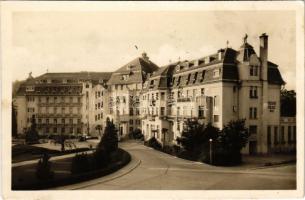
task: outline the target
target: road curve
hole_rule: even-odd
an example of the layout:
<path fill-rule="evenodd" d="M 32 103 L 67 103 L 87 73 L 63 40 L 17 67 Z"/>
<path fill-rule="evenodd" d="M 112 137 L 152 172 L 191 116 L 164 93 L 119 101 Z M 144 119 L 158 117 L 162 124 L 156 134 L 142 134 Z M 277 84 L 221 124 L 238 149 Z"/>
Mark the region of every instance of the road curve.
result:
<path fill-rule="evenodd" d="M 119 145 L 131 154 L 132 160 L 129 164 L 120 170 L 110 175 L 100 178 L 72 185 L 55 188 L 52 189 L 93 190 L 181 190 L 199 190 L 232 189 L 237 189 L 241 190 L 246 189 L 296 189 L 296 183 L 295 165 L 289 165 L 278 167 L 259 169 L 250 169 L 239 167 L 217 167 L 195 162 L 189 161 L 174 157 L 147 147 L 137 142 L 124 142 Z"/>

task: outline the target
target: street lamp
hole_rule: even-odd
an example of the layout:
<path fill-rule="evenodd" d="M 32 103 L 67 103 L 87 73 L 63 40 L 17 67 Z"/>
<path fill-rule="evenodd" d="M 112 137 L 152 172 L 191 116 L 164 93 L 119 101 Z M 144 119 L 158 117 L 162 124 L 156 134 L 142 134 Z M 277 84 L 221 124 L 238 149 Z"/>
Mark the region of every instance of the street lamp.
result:
<path fill-rule="evenodd" d="M 213 154 L 212 149 L 212 145 L 213 139 L 209 139 L 210 149 L 210 163 L 211 165 L 213 161 L 212 158 L 212 152 Z"/>

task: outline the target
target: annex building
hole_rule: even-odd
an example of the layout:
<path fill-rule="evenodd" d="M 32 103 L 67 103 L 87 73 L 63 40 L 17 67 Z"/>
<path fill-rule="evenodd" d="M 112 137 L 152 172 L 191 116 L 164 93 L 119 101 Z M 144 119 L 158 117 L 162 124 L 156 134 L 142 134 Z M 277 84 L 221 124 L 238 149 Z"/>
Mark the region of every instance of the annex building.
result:
<path fill-rule="evenodd" d="M 123 137 L 136 129 L 141 129 L 146 141 L 152 137 L 157 138 L 162 144 L 167 145 L 175 144 L 176 138 L 180 136 L 186 119 L 197 119 L 202 123 L 210 123 L 221 129 L 231 120 L 246 119 L 246 124 L 251 134 L 248 145 L 243 152 L 252 154 L 295 150 L 296 134 L 295 119 L 280 118 L 280 89 L 285 84 L 277 65 L 268 60 L 268 37 L 265 33 L 259 37 L 260 47 L 258 55 L 248 42 L 246 35 L 241 46 L 237 50 L 227 47 L 219 50 L 213 54 L 198 59 L 181 61 L 160 67 L 153 63 L 145 53 L 111 73 L 95 72 L 65 73 L 47 73 L 36 78 L 30 76 L 19 88 L 16 99 L 18 133 L 23 133 L 30 125 L 30 118 L 36 116 L 39 134 L 78 134 L 101 135 L 107 117 L 113 120 L 119 131 L 119 136 Z"/>

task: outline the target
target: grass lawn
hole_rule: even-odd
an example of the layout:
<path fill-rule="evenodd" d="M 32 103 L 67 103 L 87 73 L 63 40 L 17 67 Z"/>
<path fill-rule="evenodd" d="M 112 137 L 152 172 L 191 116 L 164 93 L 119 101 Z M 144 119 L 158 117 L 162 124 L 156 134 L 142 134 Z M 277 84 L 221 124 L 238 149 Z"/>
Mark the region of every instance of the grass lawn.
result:
<path fill-rule="evenodd" d="M 62 152 L 58 150 L 45 148 L 43 147 L 39 147 L 31 145 L 21 144 L 17 144 L 13 146 L 12 147 L 12 161 L 13 163 L 36 159 L 41 158 L 41 157 L 44 153 L 48 153 L 51 156 L 56 156 L 68 154 L 72 153 L 86 151 L 90 149 L 88 148 L 80 148 L 71 150 L 67 150 L 63 152 Z"/>

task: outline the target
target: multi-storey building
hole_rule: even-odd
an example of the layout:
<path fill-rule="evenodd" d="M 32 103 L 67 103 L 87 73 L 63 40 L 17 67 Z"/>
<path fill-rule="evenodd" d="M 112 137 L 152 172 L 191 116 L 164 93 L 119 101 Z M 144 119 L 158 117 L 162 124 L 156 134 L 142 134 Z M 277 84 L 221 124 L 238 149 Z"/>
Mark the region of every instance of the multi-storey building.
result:
<path fill-rule="evenodd" d="M 152 74 L 146 82 L 143 97 L 143 115 L 142 129 L 146 139 L 155 136 L 158 140 L 164 144 L 170 144 L 175 143 L 175 139 L 180 136 L 186 119 L 194 118 L 198 119 L 201 123 L 211 123 L 215 126 L 221 129 L 231 120 L 242 119 L 246 119 L 246 125 L 249 129 L 251 135 L 249 139 L 249 144 L 244 150 L 244 152 L 255 153 L 265 153 L 273 150 L 269 144 L 272 142 L 270 137 L 277 138 L 280 125 L 280 90 L 284 82 L 276 64 L 268 61 L 268 36 L 264 34 L 259 37 L 260 43 L 260 51 L 258 56 L 254 49 L 247 41 L 247 37 L 245 36 L 243 43 L 238 50 L 230 48 L 219 49 L 217 53 L 201 58 L 194 60 L 177 62 L 161 68 Z"/>
<path fill-rule="evenodd" d="M 98 99 L 93 94 L 96 92 L 103 92 L 107 87 L 105 83 L 110 77 L 111 73 L 103 73 L 81 72 L 79 73 L 47 73 L 38 77 L 34 78 L 30 75 L 28 79 L 23 83 L 21 85 L 16 95 L 17 117 L 18 121 L 17 126 L 18 133 L 24 133 L 26 129 L 30 126 L 31 118 L 35 117 L 39 134 L 84 134 L 96 134 L 99 132 L 96 128 L 98 122 L 92 113 L 102 113 L 102 109 L 96 110 L 95 105 L 96 101 L 102 102 L 102 99 Z"/>
<path fill-rule="evenodd" d="M 151 62 L 145 53 L 143 53 L 142 56 L 135 59 L 113 72 L 107 84 L 109 88 L 109 111 L 108 117 L 116 124 L 119 131 L 119 137 L 123 137 L 137 128 L 141 129 L 140 104 L 140 98 L 141 92 L 143 88 L 143 84 L 152 72 L 158 69 L 158 66 Z"/>
<path fill-rule="evenodd" d="M 150 60 L 145 53 L 120 68 L 112 73 L 94 73 L 90 72 L 70 73 L 48 73 L 36 78 L 30 76 L 21 86 L 17 94 L 16 102 L 17 106 L 18 132 L 22 132 L 29 126 L 30 119 L 34 114 L 38 123 L 38 129 L 41 134 L 60 133 L 101 135 L 107 116 L 113 121 L 118 129 L 119 137 L 123 137 L 136 129 L 141 129 L 146 141 L 151 137 L 155 137 L 163 144 L 168 145 L 175 144 L 176 138 L 181 136 L 186 119 L 197 119 L 201 123 L 209 123 L 221 129 L 231 120 L 246 119 L 246 125 L 249 129 L 250 135 L 249 142 L 243 153 L 263 153 L 281 151 L 290 151 L 295 149 L 296 133 L 295 120 L 280 118 L 280 88 L 285 84 L 282 78 L 277 65 L 268 60 L 268 37 L 265 33 L 259 37 L 260 44 L 259 55 L 247 41 L 247 36 L 244 37 L 243 42 L 239 49 L 235 50 L 229 47 L 220 49 L 214 54 L 197 59 L 176 62 L 160 68 Z"/>

